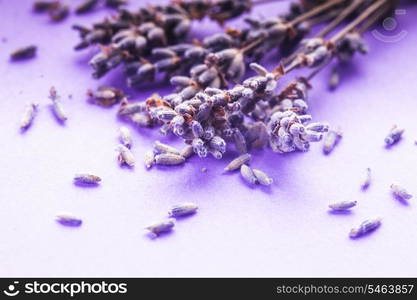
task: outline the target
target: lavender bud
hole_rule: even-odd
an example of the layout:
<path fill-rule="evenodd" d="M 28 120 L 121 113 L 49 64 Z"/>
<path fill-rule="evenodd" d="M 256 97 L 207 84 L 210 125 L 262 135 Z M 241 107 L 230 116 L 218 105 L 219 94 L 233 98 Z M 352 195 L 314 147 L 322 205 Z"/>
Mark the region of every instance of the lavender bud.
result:
<path fill-rule="evenodd" d="M 147 151 L 145 154 L 144 158 L 144 162 L 147 169 L 149 169 L 153 166 L 155 162 L 155 158 L 154 151 Z"/>
<path fill-rule="evenodd" d="M 395 197 L 401 200 L 408 200 L 412 198 L 412 195 L 407 192 L 407 190 L 400 186 L 395 184 L 392 184 L 390 187 L 392 192 Z"/>
<path fill-rule="evenodd" d="M 251 69 L 257 73 L 258 75 L 262 76 L 266 76 L 268 73 L 267 69 L 260 65 L 261 64 L 254 63 L 252 63 L 249 65 Z"/>
<path fill-rule="evenodd" d="M 358 227 L 354 228 L 350 231 L 350 237 L 352 238 L 356 238 L 364 235 L 378 228 L 381 224 L 382 219 L 380 218 L 376 218 L 372 219 L 369 219 L 361 223 Z"/>
<path fill-rule="evenodd" d="M 342 136 L 342 131 L 341 133 L 340 129 L 336 131 L 334 130 L 329 130 L 324 139 L 323 148 L 323 150 L 325 154 L 329 154 L 334 148 L 335 147 Z"/>
<path fill-rule="evenodd" d="M 21 130 L 25 130 L 25 129 L 29 128 L 33 121 L 35 117 L 37 112 L 38 104 L 33 103 L 29 103 L 31 104 L 26 105 L 25 111 L 20 123 L 20 126 Z"/>
<path fill-rule="evenodd" d="M 101 178 L 98 176 L 90 174 L 80 173 L 81 174 L 76 174 L 74 177 L 74 181 L 75 183 L 84 184 L 88 184 L 95 185 L 101 182 Z"/>
<path fill-rule="evenodd" d="M 400 140 L 405 129 L 399 128 L 395 125 L 394 125 L 386 137 L 384 141 L 387 146 L 390 146 L 394 144 Z"/>
<path fill-rule="evenodd" d="M 162 109 L 164 110 L 159 110 L 157 113 L 157 117 L 159 120 L 167 122 L 172 120 L 173 118 L 177 116 L 177 114 L 174 110 L 170 109 Z"/>
<path fill-rule="evenodd" d="M 191 157 L 194 153 L 193 146 L 189 145 L 186 146 L 181 150 L 180 155 L 187 159 L 187 158 Z"/>
<path fill-rule="evenodd" d="M 199 138 L 195 138 L 194 140 L 193 138 L 192 144 L 194 151 L 198 156 L 202 158 L 207 156 L 208 152 L 208 150 L 206 146 L 205 147 L 204 142 L 203 140 Z"/>
<path fill-rule="evenodd" d="M 163 153 L 155 156 L 155 163 L 159 165 L 165 165 L 170 166 L 177 165 L 181 164 L 185 162 L 185 158 L 180 155 L 175 154 L 171 153 Z"/>
<path fill-rule="evenodd" d="M 127 147 L 128 148 L 130 148 L 132 144 L 132 140 L 130 131 L 127 127 L 123 126 L 122 125 L 119 129 L 120 139 L 123 145 Z"/>
<path fill-rule="evenodd" d="M 329 125 L 325 123 L 321 123 L 315 122 L 316 123 L 311 123 L 307 125 L 306 124 L 306 129 L 310 131 L 321 132 L 327 132 L 329 128 Z"/>
<path fill-rule="evenodd" d="M 350 209 L 355 206 L 356 206 L 357 202 L 358 201 L 344 201 L 335 203 L 329 205 L 329 208 L 333 210 L 334 211 L 345 211 Z"/>
<path fill-rule="evenodd" d="M 154 144 L 154 152 L 157 153 L 169 153 L 173 154 L 180 155 L 180 151 L 174 147 L 171 146 L 164 143 L 162 143 L 159 141 L 155 141 Z"/>
<path fill-rule="evenodd" d="M 214 136 L 210 141 L 210 147 L 223 153 L 226 151 L 226 142 L 219 136 Z"/>
<path fill-rule="evenodd" d="M 306 130 L 304 134 L 302 134 L 302 139 L 309 142 L 316 142 L 320 141 L 323 137 L 323 135 L 324 134 L 313 131 Z"/>
<path fill-rule="evenodd" d="M 258 182 L 258 180 L 253 171 L 250 167 L 245 164 L 244 164 L 240 167 L 240 171 L 241 175 L 245 181 L 251 184 L 257 184 Z"/>
<path fill-rule="evenodd" d="M 162 233 L 171 231 L 175 225 L 175 224 L 174 220 L 170 219 L 167 220 L 156 223 L 155 223 L 144 228 L 146 229 L 156 236 L 160 235 Z"/>
<path fill-rule="evenodd" d="M 366 175 L 364 179 L 362 180 L 361 185 L 362 190 L 366 190 L 370 185 L 372 179 L 371 176 L 371 170 L 372 169 L 368 168 L 366 170 Z"/>
<path fill-rule="evenodd" d="M 185 202 L 187 203 L 183 203 L 176 205 L 175 205 L 169 210 L 168 215 L 175 218 L 189 215 L 193 214 L 197 211 L 198 207 L 196 204 L 189 202 Z"/>
<path fill-rule="evenodd" d="M 224 169 L 226 171 L 233 171 L 239 169 L 242 165 L 247 163 L 250 161 L 251 157 L 251 155 L 247 153 L 246 153 L 244 154 L 243 154 L 231 161 Z"/>
<path fill-rule="evenodd" d="M 190 125 L 191 129 L 193 133 L 196 138 L 202 137 L 204 134 L 204 130 L 201 124 L 197 121 L 193 120 Z"/>
<path fill-rule="evenodd" d="M 118 158 L 119 163 L 122 164 L 124 163 L 125 164 L 131 167 L 134 167 L 135 163 L 135 160 L 133 155 L 131 151 L 125 146 L 121 144 L 120 143 L 116 149 L 119 153 Z"/>
<path fill-rule="evenodd" d="M 255 169 L 252 170 L 256 178 L 258 183 L 265 186 L 269 186 L 273 183 L 273 179 L 271 178 L 265 173 L 259 170 Z"/>
<path fill-rule="evenodd" d="M 66 214 L 62 214 L 57 216 L 56 217 L 56 221 L 62 225 L 72 227 L 76 227 L 81 226 L 82 222 L 82 220 L 73 216 Z"/>

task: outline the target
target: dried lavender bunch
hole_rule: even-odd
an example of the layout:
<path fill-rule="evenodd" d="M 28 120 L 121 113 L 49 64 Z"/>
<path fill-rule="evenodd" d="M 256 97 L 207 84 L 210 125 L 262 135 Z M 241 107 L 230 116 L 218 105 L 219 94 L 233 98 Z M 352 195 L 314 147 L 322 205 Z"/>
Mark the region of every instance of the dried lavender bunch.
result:
<path fill-rule="evenodd" d="M 221 22 L 240 15 L 250 7 L 250 0 L 231 0 L 201 1 L 193 0 L 176 2 L 170 6 L 159 6 L 141 9 L 137 14 L 123 9 L 116 18 L 93 25 L 92 29 L 81 26 L 73 26 L 79 31 L 82 41 L 74 48 L 81 49 L 96 43 L 107 46 L 89 62 L 94 69 L 93 76 L 99 78 L 121 63 L 125 64 L 125 71 L 128 77 L 128 85 L 135 85 L 154 80 L 157 73 L 165 73 L 167 78 L 174 74 L 192 77 L 191 68 L 199 65 L 206 64 L 212 78 L 217 77 L 216 83 L 225 86 L 226 80 L 236 81 L 245 74 L 245 65 L 248 58 L 256 59 L 262 56 L 285 41 L 284 47 L 289 48 L 296 44 L 309 30 L 308 24 L 297 21 L 288 22 L 295 15 L 284 18 L 254 19 L 247 19 L 248 27 L 242 31 L 230 29 L 223 34 L 216 34 L 207 38 L 201 43 L 178 44 L 187 35 L 192 20 L 207 16 Z M 203 84 L 202 90 L 208 86 Z"/>

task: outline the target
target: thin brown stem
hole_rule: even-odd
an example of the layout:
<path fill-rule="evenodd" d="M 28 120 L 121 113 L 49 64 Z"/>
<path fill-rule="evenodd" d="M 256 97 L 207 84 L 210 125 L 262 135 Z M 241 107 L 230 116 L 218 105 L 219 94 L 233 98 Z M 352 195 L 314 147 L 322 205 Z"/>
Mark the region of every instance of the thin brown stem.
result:
<path fill-rule="evenodd" d="M 375 23 L 383 17 L 385 13 L 389 10 L 390 6 L 388 5 L 380 8 L 375 15 L 366 20 L 366 22 L 361 25 L 357 30 L 357 32 L 361 34 L 368 30 L 371 26 L 375 25 Z"/>
<path fill-rule="evenodd" d="M 371 14 L 377 10 L 383 5 L 386 3 L 386 0 L 379 0 L 370 6 L 360 15 L 353 21 L 350 23 L 339 32 L 330 39 L 330 43 L 331 42 L 335 44 L 336 43 L 343 38 L 344 38 L 344 36 L 350 32 L 358 25 L 368 18 Z"/>
<path fill-rule="evenodd" d="M 361 5 L 364 1 L 365 0 L 355 0 L 345 9 L 331 22 L 317 34 L 320 37 L 324 37 L 334 29 L 345 19 Z"/>
<path fill-rule="evenodd" d="M 289 23 L 292 27 L 308 19 L 325 11 L 329 8 L 343 2 L 347 1 L 348 0 L 331 0 L 310 10 L 294 19 Z"/>

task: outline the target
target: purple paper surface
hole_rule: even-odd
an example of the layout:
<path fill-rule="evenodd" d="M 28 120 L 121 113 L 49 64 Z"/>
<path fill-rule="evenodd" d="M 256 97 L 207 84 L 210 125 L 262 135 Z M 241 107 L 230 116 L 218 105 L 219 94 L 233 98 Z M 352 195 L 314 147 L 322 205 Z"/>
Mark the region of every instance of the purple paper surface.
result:
<path fill-rule="evenodd" d="M 79 36 L 70 28 L 73 23 L 90 24 L 110 12 L 102 10 L 83 16 L 72 15 L 62 23 L 52 24 L 46 15 L 32 13 L 30 0 L 10 1 L 0 0 L 0 133 L 2 144 L 0 148 L 0 276 L 321 276 L 417 276 L 417 206 L 413 197 L 407 206 L 393 198 L 389 189 L 390 183 L 398 183 L 417 195 L 417 124 L 416 120 L 417 102 L 416 64 L 417 42 L 416 6 L 406 6 L 406 14 L 397 15 L 398 27 L 395 32 L 379 31 L 385 35 L 395 35 L 402 30 L 407 34 L 397 42 L 384 42 L 369 33 L 370 54 L 365 56 L 356 56 L 353 63 L 343 70 L 341 87 L 330 93 L 326 87 L 329 69 L 315 78 L 309 96 L 310 112 L 315 120 L 343 128 L 344 136 L 334 152 L 327 156 L 322 154 L 321 144 L 314 143 L 308 153 L 275 154 L 270 149 L 253 152 L 252 165 L 268 173 L 276 182 L 269 188 L 249 188 L 237 173 L 223 174 L 223 167 L 237 154 L 232 152 L 222 160 L 191 158 L 184 166 L 146 170 L 142 164 L 142 157 L 156 139 L 180 146 L 182 142 L 172 137 L 162 137 L 157 130 L 131 128 L 134 133 L 133 152 L 139 163 L 133 170 L 119 167 L 116 159 L 117 131 L 122 122 L 116 118 L 116 108 L 106 109 L 86 103 L 85 90 L 103 84 L 124 85 L 120 72 L 113 72 L 98 81 L 91 78 L 91 71 L 87 63 L 94 50 L 73 51 Z M 150 223 L 166 218 L 169 206 L 183 201 L 193 201 L 201 207 L 196 215 L 178 220 L 174 232 L 151 240 L 143 228 Z M 352 241 L 348 236 L 350 229 L 369 217 L 383 217 L 382 228 L 363 238 Z M 69 117 L 65 125 L 58 124 L 49 108 L 48 90 L 53 85 L 58 89 Z M 19 123 L 25 104 L 30 101 L 40 102 L 39 113 L 32 126 L 24 135 L 19 132 Z M 12 49 L 32 43 L 39 46 L 37 58 L 15 63 L 8 60 Z M 75 186 L 71 178 L 78 172 L 90 172 L 103 177 L 102 185 L 86 188 Z M 328 203 L 356 199 L 359 205 L 349 214 L 335 215 L 328 212 Z M 404 138 L 389 150 L 384 148 L 384 138 L 393 123 L 405 128 Z M 167 84 L 149 85 L 131 93 L 133 99 L 145 99 L 155 91 L 165 95 L 172 90 Z M 54 219 L 60 212 L 67 212 L 83 219 L 83 226 L 75 228 L 60 226 Z M 284 11 L 289 1 L 255 7 L 253 15 L 273 16 Z M 221 30 L 216 24 L 194 22 L 192 36 L 198 37 Z M 359 185 L 367 167 L 372 168 L 373 178 L 368 190 L 362 192 Z M 241 21 L 232 21 L 230 25 L 243 26 Z M 271 56 L 269 67 L 277 57 Z"/>

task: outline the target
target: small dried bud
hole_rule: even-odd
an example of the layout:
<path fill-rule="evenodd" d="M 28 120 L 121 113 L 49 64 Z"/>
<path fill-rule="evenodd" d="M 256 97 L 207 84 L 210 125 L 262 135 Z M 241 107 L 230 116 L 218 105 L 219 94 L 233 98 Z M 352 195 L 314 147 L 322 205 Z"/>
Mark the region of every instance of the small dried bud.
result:
<path fill-rule="evenodd" d="M 253 171 L 250 167 L 245 164 L 243 164 L 240 169 L 240 172 L 243 179 L 247 182 L 251 184 L 257 184 L 258 182 L 258 180 Z"/>
<path fill-rule="evenodd" d="M 329 130 L 327 134 L 325 136 L 323 144 L 323 152 L 326 154 L 328 154 L 333 151 L 334 147 L 335 147 L 342 136 L 342 133 L 340 129 L 336 130 L 338 131 L 333 130 Z"/>
<path fill-rule="evenodd" d="M 145 152 L 144 162 L 147 169 L 149 169 L 153 166 L 155 162 L 155 158 L 154 151 L 150 151 L 152 150 Z"/>
<path fill-rule="evenodd" d="M 255 176 L 256 176 L 257 182 L 258 183 L 265 186 L 269 186 L 273 183 L 273 179 L 268 176 L 267 174 L 262 171 L 255 169 L 252 170 Z"/>
<path fill-rule="evenodd" d="M 119 144 L 117 148 L 118 153 L 119 152 L 118 156 L 118 160 L 120 164 L 125 164 L 131 167 L 134 167 L 135 163 L 135 159 L 132 152 L 131 153 L 130 149 L 125 146 L 121 144 Z"/>
<path fill-rule="evenodd" d="M 177 165 L 181 164 L 185 162 L 185 158 L 180 155 L 175 154 L 171 153 L 163 153 L 155 156 L 155 163 L 159 165 L 163 165 L 170 166 Z"/>
<path fill-rule="evenodd" d="M 33 45 L 28 46 L 24 47 L 14 50 L 10 55 L 11 60 L 17 61 L 15 60 L 20 60 L 32 58 L 36 55 L 37 47 Z"/>
<path fill-rule="evenodd" d="M 371 169 L 369 168 L 366 169 L 366 174 L 364 179 L 362 180 L 361 185 L 361 189 L 364 190 L 365 190 L 370 186 L 371 182 Z"/>
<path fill-rule="evenodd" d="M 174 206 L 169 210 L 168 215 L 175 218 L 193 214 L 197 211 L 198 207 L 196 204 L 189 202 L 185 202 L 187 203 L 182 203 Z"/>
<path fill-rule="evenodd" d="M 31 103 L 26 106 L 24 114 L 21 120 L 20 126 L 21 130 L 25 130 L 30 127 L 36 115 L 37 111 L 38 104 L 32 103 Z"/>
<path fill-rule="evenodd" d="M 98 176 L 90 174 L 84 173 L 79 173 L 81 174 L 76 174 L 74 177 L 74 182 L 80 184 L 88 184 L 95 185 L 101 182 L 101 178 Z"/>
<path fill-rule="evenodd" d="M 82 220 L 73 216 L 65 214 L 61 214 L 61 215 L 56 216 L 56 221 L 62 225 L 70 227 L 76 227 L 81 226 L 82 222 Z"/>
<path fill-rule="evenodd" d="M 154 146 L 154 151 L 157 153 L 170 153 L 178 155 L 180 155 L 180 151 L 174 147 L 171 146 L 160 142 L 161 141 L 155 141 Z"/>
<path fill-rule="evenodd" d="M 380 218 L 375 218 L 373 219 L 369 219 L 361 223 L 358 227 L 354 228 L 350 231 L 350 237 L 352 238 L 356 238 L 364 235 L 373 231 L 378 228 L 381 224 L 382 219 Z"/>
<path fill-rule="evenodd" d="M 330 208 L 334 211 L 345 211 L 350 209 L 357 205 L 357 201 L 344 201 L 335 203 L 329 205 L 329 209 Z"/>
<path fill-rule="evenodd" d="M 157 236 L 162 233 L 171 231 L 175 225 L 175 221 L 173 219 L 170 219 L 156 223 L 153 224 L 146 227 L 144 228 L 150 231 L 153 234 Z"/>
<path fill-rule="evenodd" d="M 231 161 L 224 169 L 226 171 L 233 171 L 239 169 L 242 165 L 247 163 L 250 161 L 251 157 L 251 155 L 247 153 L 246 153 L 244 154 L 243 154 Z"/>
<path fill-rule="evenodd" d="M 388 147 L 398 142 L 401 138 L 404 131 L 404 129 L 396 127 L 398 126 L 396 125 L 394 125 L 391 129 L 387 136 L 386 136 L 384 141 L 385 141 L 386 146 Z"/>
<path fill-rule="evenodd" d="M 131 148 L 132 142 L 131 134 L 129 129 L 125 126 L 122 126 L 119 128 L 120 140 L 124 146 L 128 147 L 126 148 Z"/>
<path fill-rule="evenodd" d="M 400 186 L 395 184 L 392 184 L 390 187 L 392 192 L 395 197 L 399 199 L 404 201 L 408 200 L 412 198 L 412 195 L 407 192 L 407 190 Z"/>

